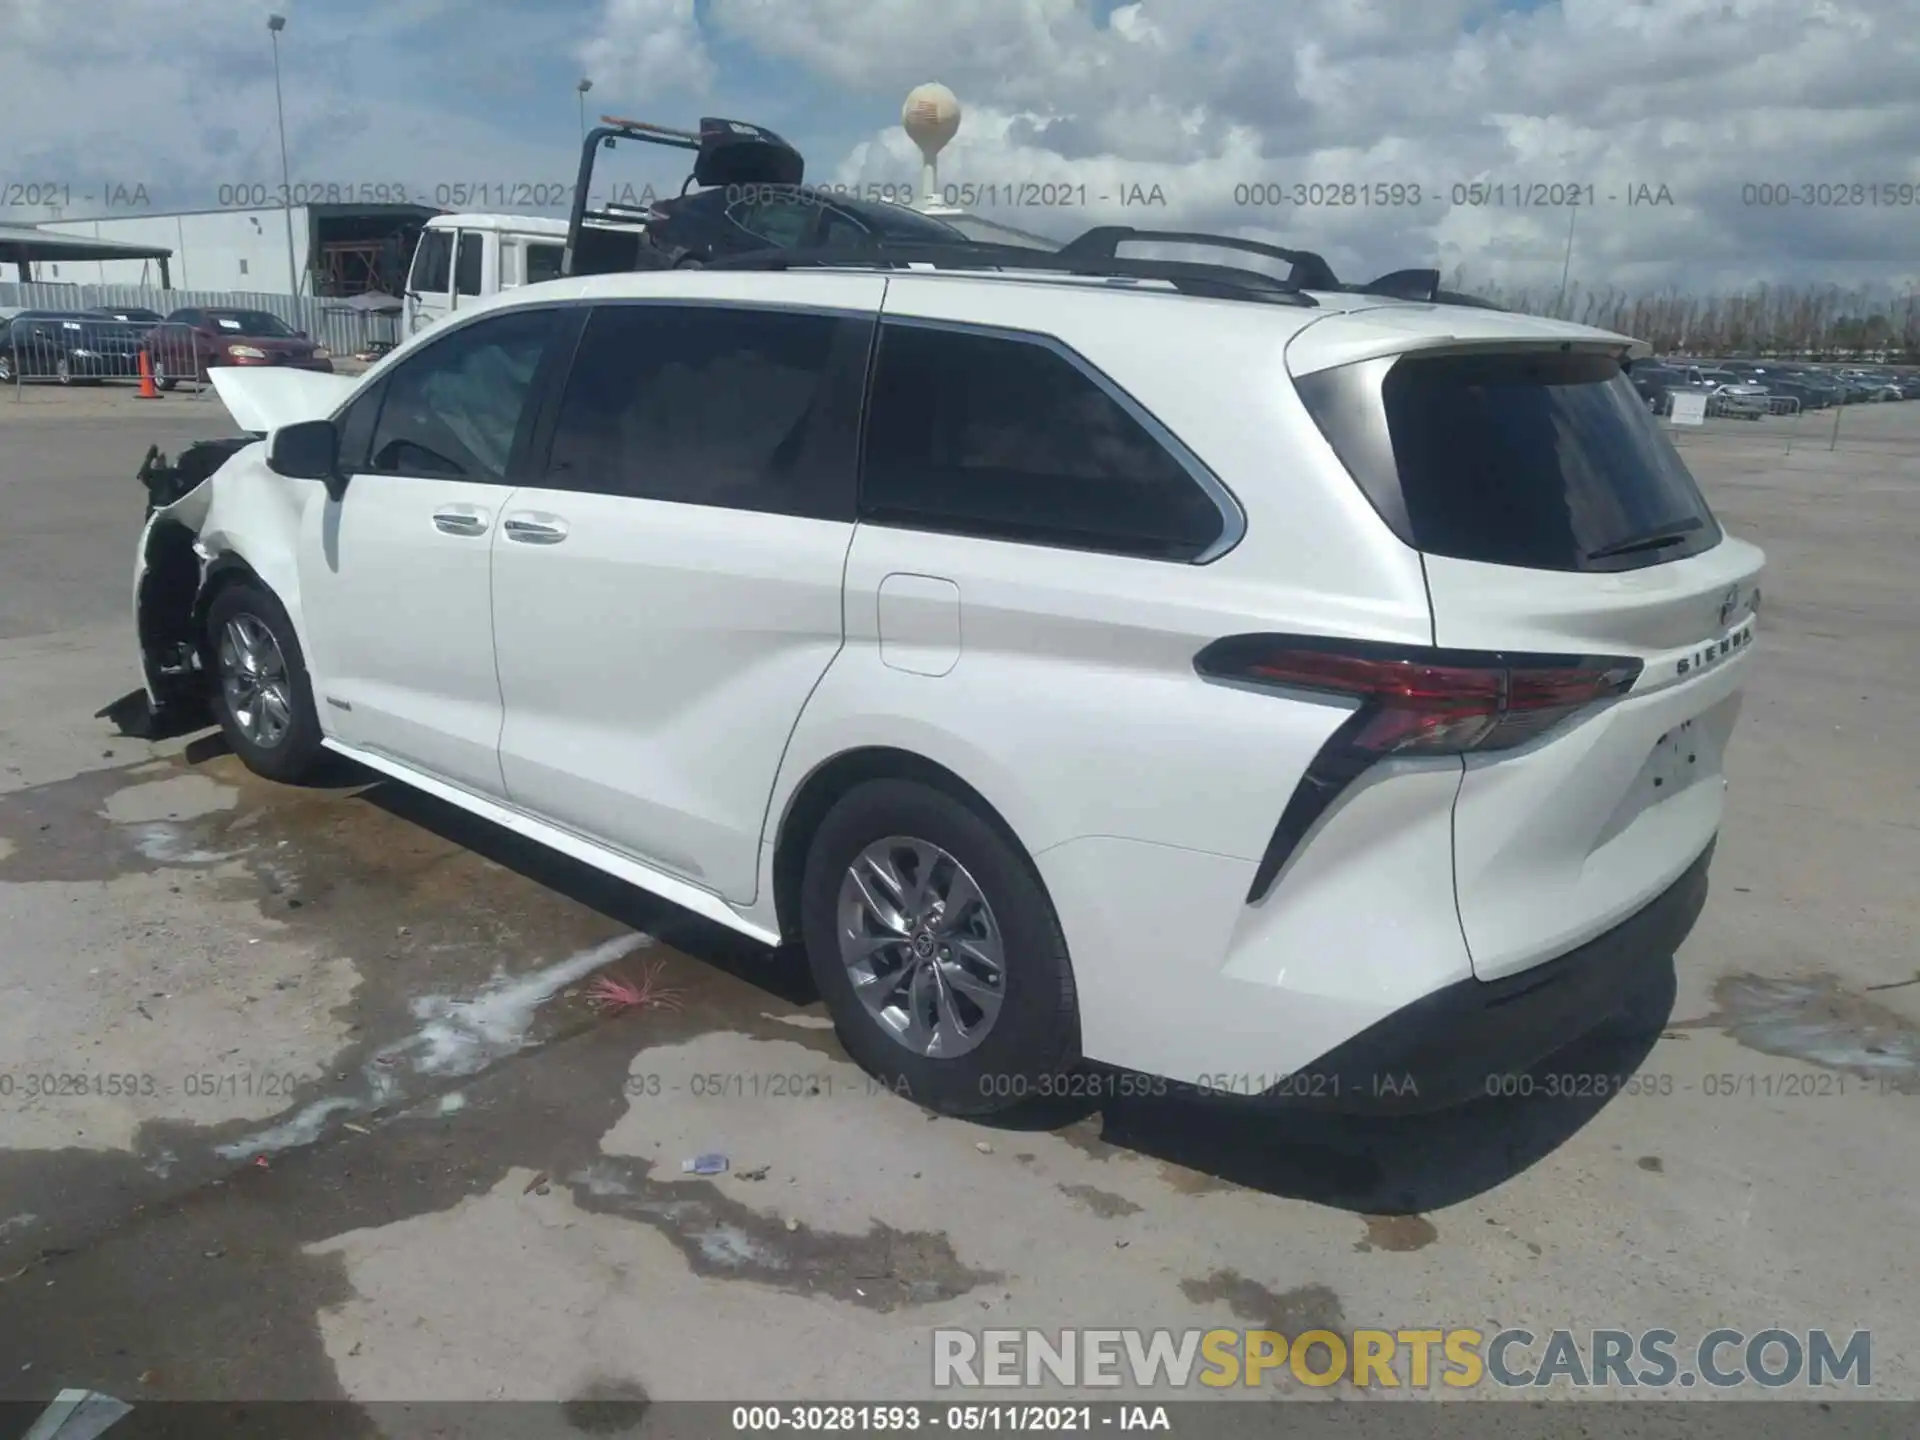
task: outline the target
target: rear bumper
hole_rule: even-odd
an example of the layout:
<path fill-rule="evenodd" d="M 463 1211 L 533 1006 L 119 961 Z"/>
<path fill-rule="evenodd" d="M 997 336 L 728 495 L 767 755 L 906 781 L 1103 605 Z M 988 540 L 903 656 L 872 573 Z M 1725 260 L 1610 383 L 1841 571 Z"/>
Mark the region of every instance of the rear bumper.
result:
<path fill-rule="evenodd" d="M 1667 890 L 1611 930 L 1557 958 L 1493 981 L 1463 980 L 1434 991 L 1368 1027 L 1266 1093 L 1263 1098 L 1278 1103 L 1351 1112 L 1423 1112 L 1447 1108 L 1499 1091 L 1502 1078 L 1517 1075 L 1571 1044 L 1660 982 L 1673 954 L 1692 929 L 1704 905 L 1714 844 L 1710 844 Z"/>

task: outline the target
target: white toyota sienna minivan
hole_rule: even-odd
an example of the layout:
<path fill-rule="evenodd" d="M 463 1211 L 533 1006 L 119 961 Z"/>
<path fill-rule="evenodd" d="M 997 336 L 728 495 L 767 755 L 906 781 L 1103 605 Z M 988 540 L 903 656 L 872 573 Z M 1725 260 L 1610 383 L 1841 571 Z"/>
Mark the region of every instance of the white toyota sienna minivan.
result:
<path fill-rule="evenodd" d="M 846 1050 L 869 1071 L 937 1110 L 976 1114 L 1066 1087 L 1069 1074 L 1136 1075 L 1338 1108 L 1455 1104 L 1562 1047 L 1654 986 L 1702 907 L 1757 612 L 1762 552 L 1726 533 L 1623 373 L 1626 336 L 1493 310 L 1400 276 L 1347 288 L 1318 265 L 1302 284 L 1227 264 L 1123 261 L 1110 243 L 1049 254 L 955 251 L 898 259 L 793 251 L 691 271 L 566 278 L 459 310 L 357 379 L 233 370 L 215 379 L 248 438 L 151 459 L 135 601 L 148 718 L 204 700 L 247 766 L 291 782 L 333 750 L 768 944 L 802 946 Z"/>

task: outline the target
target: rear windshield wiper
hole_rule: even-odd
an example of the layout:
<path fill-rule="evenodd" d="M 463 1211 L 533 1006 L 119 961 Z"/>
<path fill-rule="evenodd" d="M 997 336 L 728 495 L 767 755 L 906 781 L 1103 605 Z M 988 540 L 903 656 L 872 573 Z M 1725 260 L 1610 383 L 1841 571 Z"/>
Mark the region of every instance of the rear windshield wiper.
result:
<path fill-rule="evenodd" d="M 1690 533 L 1700 528 L 1703 522 L 1697 517 L 1690 517 L 1653 531 L 1630 537 L 1587 552 L 1583 558 L 1590 561 L 1616 557 L 1637 552 L 1662 548 L 1683 542 Z"/>

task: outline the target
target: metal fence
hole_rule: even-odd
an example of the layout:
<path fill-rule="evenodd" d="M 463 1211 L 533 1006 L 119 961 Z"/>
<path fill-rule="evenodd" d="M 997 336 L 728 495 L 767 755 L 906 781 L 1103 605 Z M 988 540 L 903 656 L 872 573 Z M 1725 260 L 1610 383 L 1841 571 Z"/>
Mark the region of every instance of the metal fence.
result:
<path fill-rule="evenodd" d="M 1877 457 L 1888 462 L 1920 461 L 1920 397 L 1899 402 L 1859 401 L 1835 405 L 1808 406 L 1776 395 L 1771 413 L 1757 417 L 1717 413 L 1710 404 L 1705 424 L 1675 424 L 1663 410 L 1657 421 L 1683 452 L 1695 447 L 1717 450 L 1732 446 L 1759 459 L 1767 456 L 1835 452 Z"/>
<path fill-rule="evenodd" d="M 65 315 L 30 312 L 9 320 L 0 320 L 0 385 L 18 387 L 30 382 L 45 380 L 66 384 L 135 379 L 139 373 L 139 356 L 153 327 L 152 321 L 122 321 L 109 316 L 74 318 Z"/>
<path fill-rule="evenodd" d="M 180 290 L 141 286 L 0 282 L 0 319 L 12 311 L 121 311 L 163 316 L 186 307 L 233 308 L 268 312 L 337 355 L 352 355 L 389 346 L 399 341 L 398 317 L 355 310 L 339 299 L 253 292 Z M 76 345 L 69 343 L 77 332 L 65 329 L 51 336 L 29 335 L 17 354 L 11 342 L 0 347 L 12 354 L 6 384 L 38 379 L 58 380 L 63 356 L 69 379 L 131 379 L 138 371 L 121 365 L 137 365 L 137 352 L 123 355 L 126 337 L 137 326 L 141 335 L 152 329 L 154 321 L 114 321 L 110 313 L 101 313 L 99 331 L 89 321 L 85 331 L 100 344 Z M 203 369 L 184 351 L 168 371 L 181 383 L 198 382 Z M 77 348 L 99 353 L 104 346 L 111 353 L 71 354 Z M 157 352 L 153 358 L 164 363 L 168 356 Z"/>

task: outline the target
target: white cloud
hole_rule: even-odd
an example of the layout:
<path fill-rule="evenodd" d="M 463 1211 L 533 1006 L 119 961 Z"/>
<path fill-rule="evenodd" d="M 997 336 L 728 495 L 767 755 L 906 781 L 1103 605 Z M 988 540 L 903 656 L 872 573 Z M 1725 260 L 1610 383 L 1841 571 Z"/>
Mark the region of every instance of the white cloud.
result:
<path fill-rule="evenodd" d="M 579 53 L 587 73 L 609 89 L 647 96 L 649 100 L 702 95 L 714 85 L 717 71 L 695 17 L 694 0 L 607 0 L 598 30 Z"/>
<path fill-rule="evenodd" d="M 1920 100 L 1911 88 L 1920 60 L 1909 0 L 1581 0 L 1510 14 L 1479 0 L 1293 0 L 1138 0 L 1107 17 L 1065 0 L 713 0 L 716 29 L 823 77 L 872 90 L 876 112 L 915 81 L 940 78 L 958 92 L 967 117 L 942 166 L 942 181 L 1004 189 L 1012 181 L 1066 182 L 1109 197 L 1123 184 L 1161 185 L 1182 224 L 1284 235 L 1362 268 L 1438 262 L 1525 281 L 1559 276 L 1568 225 L 1566 211 L 1516 203 L 1515 185 L 1577 184 L 1594 202 L 1575 222 L 1575 270 L 1644 284 L 1681 271 L 1731 284 L 1764 272 L 1799 280 L 1835 273 L 1908 284 L 1920 273 L 1909 238 L 1920 206 L 1764 208 L 1743 203 L 1743 186 L 1766 181 L 1920 183 Z M 1244 207 L 1233 202 L 1256 183 L 1420 185 L 1421 206 Z M 906 179 L 915 157 L 887 128 L 846 152 L 839 178 Z M 1094 204 L 1086 215 L 1031 214 L 1037 229 L 1149 218 Z M 1506 182 L 1505 204 L 1452 205 L 1455 183 Z M 1672 204 L 1629 206 L 1640 185 Z"/>
<path fill-rule="evenodd" d="M 1568 229 L 1564 210 L 1513 204 L 1514 184 L 1590 184 L 1596 202 L 1576 223 L 1574 274 L 1632 283 L 1875 278 L 1899 284 L 1920 270 L 1911 240 L 1920 205 L 1766 207 L 1743 203 L 1743 185 L 1848 181 L 1920 185 L 1920 37 L 1911 0 L 1563 0 L 1518 11 L 1484 0 L 958 0 L 335 0 L 288 9 L 286 110 L 296 180 L 569 180 L 576 157 L 572 74 L 592 75 L 591 105 L 665 119 L 729 112 L 774 124 L 807 151 L 815 176 L 911 183 L 918 157 L 897 129 L 898 104 L 911 85 L 939 79 L 958 92 L 966 118 L 941 167 L 943 181 L 1004 188 L 1029 179 L 1086 188 L 1087 210 L 1003 211 L 999 218 L 1057 234 L 1113 220 L 1259 232 L 1324 250 L 1345 270 L 1440 262 L 1522 281 L 1557 280 Z M 278 179 L 263 0 L 4 0 L 0 5 L 0 92 L 8 96 L 6 180 L 165 180 L 205 197 L 220 183 Z M 1250 185 L 1418 185 L 1420 205 L 1245 205 Z M 1453 205 L 1454 185 L 1480 179 L 1509 186 L 1505 205 Z M 1115 196 L 1158 186 L 1167 208 L 1123 211 Z M 1672 205 L 1629 207 L 1625 195 L 1665 185 Z"/>

